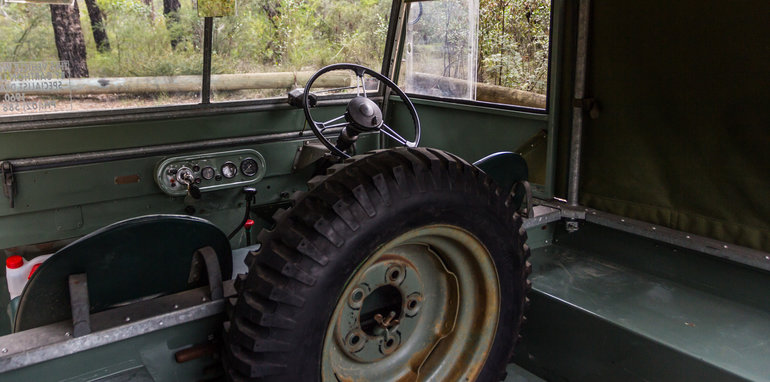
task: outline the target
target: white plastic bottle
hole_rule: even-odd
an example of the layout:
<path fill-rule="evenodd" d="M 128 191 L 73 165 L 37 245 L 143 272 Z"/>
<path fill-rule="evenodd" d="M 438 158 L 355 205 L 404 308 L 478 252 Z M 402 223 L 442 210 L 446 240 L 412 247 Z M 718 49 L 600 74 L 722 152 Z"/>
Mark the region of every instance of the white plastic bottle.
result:
<path fill-rule="evenodd" d="M 11 256 L 6 259 L 6 276 L 10 299 L 13 299 L 21 294 L 27 282 L 39 265 L 49 258 L 53 254 L 49 254 L 36 257 L 30 260 L 25 260 L 23 257 L 16 255 Z"/>

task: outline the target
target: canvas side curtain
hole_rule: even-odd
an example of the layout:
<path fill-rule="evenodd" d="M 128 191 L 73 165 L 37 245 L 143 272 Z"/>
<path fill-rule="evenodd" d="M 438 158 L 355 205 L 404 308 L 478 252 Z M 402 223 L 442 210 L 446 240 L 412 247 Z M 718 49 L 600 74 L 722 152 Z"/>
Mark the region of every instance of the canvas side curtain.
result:
<path fill-rule="evenodd" d="M 663 0 L 618 2 L 593 1 L 589 52 L 588 95 L 597 98 L 601 110 L 597 119 L 586 118 L 580 204 L 601 210 L 748 247 L 770 252 L 770 43 L 766 15 L 770 14 L 770 2 L 670 1 Z"/>

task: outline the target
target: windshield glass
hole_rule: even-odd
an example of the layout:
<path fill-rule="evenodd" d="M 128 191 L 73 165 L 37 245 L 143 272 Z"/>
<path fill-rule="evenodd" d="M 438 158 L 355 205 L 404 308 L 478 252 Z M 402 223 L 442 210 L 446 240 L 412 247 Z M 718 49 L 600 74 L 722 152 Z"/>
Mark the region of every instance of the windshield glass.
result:
<path fill-rule="evenodd" d="M 0 116 L 39 113 L 169 105 L 201 102 L 201 94 L 204 48 L 204 22 L 196 0 L 42 0 L 0 3 Z M 239 0 L 230 16 L 214 18 L 212 34 L 211 99 L 215 101 L 243 100 L 283 96 L 292 88 L 302 85 L 314 71 L 330 63 L 351 62 L 380 70 L 387 32 L 391 0 Z"/>
<path fill-rule="evenodd" d="M 545 109 L 548 75 L 548 61 L 550 26 L 550 0 L 439 0 L 414 2 L 410 4 L 400 82 L 407 92 L 443 98 L 473 100 Z"/>

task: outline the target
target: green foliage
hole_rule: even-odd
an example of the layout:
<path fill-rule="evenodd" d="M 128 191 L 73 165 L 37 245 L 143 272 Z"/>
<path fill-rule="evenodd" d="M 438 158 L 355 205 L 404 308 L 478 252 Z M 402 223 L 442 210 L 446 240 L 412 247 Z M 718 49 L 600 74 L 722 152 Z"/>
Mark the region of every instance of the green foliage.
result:
<path fill-rule="evenodd" d="M 479 81 L 546 94 L 548 57 L 550 17 L 550 0 L 480 0 L 479 29 Z"/>
<path fill-rule="evenodd" d="M 183 5 L 177 13 L 178 22 L 168 24 L 162 14 L 162 1 L 157 2 L 151 6 L 135 0 L 99 0 L 98 4 L 107 17 L 104 24 L 112 47 L 110 52 L 100 53 L 96 50 L 90 30 L 87 13 L 81 8 L 81 20 L 88 47 L 88 62 L 92 77 L 162 76 L 167 75 L 200 74 L 202 69 L 202 62 L 199 43 L 202 32 L 202 20 L 198 18 L 195 10 L 188 6 Z M 174 37 L 178 42 L 176 48 L 172 50 L 171 43 Z"/>
<path fill-rule="evenodd" d="M 58 61 L 58 56 L 53 38 L 53 31 L 49 7 L 40 5 L 32 6 L 26 4 L 11 3 L 0 6 L 0 61 L 8 62 L 17 61 Z"/>
<path fill-rule="evenodd" d="M 222 62 L 222 66 L 242 71 L 313 70 L 334 62 L 353 62 L 377 68 L 381 62 L 384 46 L 390 2 L 383 0 L 369 0 L 362 2 L 351 0 L 245 0 L 239 3 L 237 15 L 216 20 L 214 41 L 214 62 Z"/>

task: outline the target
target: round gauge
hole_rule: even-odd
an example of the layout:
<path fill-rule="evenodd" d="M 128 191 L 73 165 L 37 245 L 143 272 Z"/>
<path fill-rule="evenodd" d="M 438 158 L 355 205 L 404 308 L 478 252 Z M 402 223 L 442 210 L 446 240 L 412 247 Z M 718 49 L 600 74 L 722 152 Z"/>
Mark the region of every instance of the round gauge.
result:
<path fill-rule="evenodd" d="M 204 167 L 201 171 L 201 177 L 204 179 L 208 180 L 212 179 L 215 175 L 215 171 L 213 167 L 207 166 L 209 167 Z"/>
<path fill-rule="evenodd" d="M 241 172 L 245 175 L 251 177 L 256 175 L 258 171 L 258 166 L 257 162 L 253 159 L 252 158 L 248 158 L 244 160 L 243 160 L 240 165 Z"/>
<path fill-rule="evenodd" d="M 227 162 L 221 166 L 221 172 L 224 177 L 228 179 L 234 178 L 237 173 L 237 169 L 236 165 L 231 162 Z"/>

